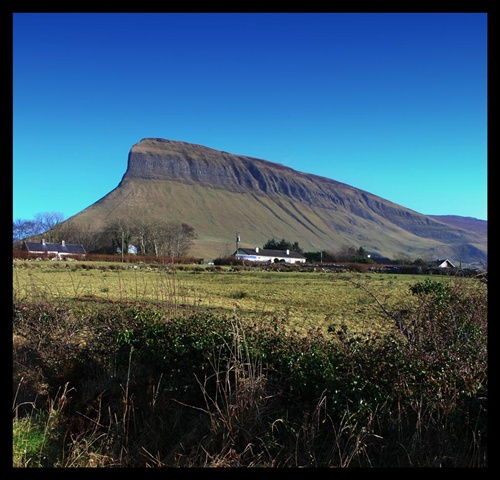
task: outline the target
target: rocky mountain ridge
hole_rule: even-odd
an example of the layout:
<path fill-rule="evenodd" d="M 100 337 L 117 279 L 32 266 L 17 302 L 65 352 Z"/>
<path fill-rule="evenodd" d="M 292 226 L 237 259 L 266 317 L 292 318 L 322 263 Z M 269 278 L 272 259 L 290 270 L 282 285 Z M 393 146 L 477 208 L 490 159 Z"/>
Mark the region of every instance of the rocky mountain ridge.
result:
<path fill-rule="evenodd" d="M 136 215 L 177 220 L 187 223 L 194 227 L 197 235 L 192 254 L 210 259 L 233 253 L 235 232 L 241 234 L 242 246 L 261 246 L 272 238 L 296 241 L 306 251 L 335 250 L 344 245 L 361 246 L 372 254 L 392 258 L 403 256 L 426 259 L 443 258 L 472 263 L 487 261 L 487 243 L 485 231 L 474 231 L 454 225 L 435 216 L 424 215 L 352 186 L 324 177 L 296 171 L 284 165 L 260 159 L 230 153 L 195 144 L 158 138 L 146 138 L 133 145 L 129 153 L 127 169 L 116 189 L 74 217 L 73 221 L 92 221 L 97 225 L 121 215 L 131 219 Z"/>

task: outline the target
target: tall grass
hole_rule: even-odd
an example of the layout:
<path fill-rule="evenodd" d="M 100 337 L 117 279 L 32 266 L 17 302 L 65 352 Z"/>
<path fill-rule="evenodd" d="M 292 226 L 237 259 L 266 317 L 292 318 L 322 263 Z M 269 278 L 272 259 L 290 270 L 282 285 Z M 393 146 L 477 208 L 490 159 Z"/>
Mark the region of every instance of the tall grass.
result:
<path fill-rule="evenodd" d="M 361 331 L 347 323 L 331 323 L 328 331 L 312 326 L 305 332 L 288 328 L 288 318 L 277 313 L 265 319 L 241 317 L 237 308 L 230 314 L 202 309 L 184 309 L 176 299 L 167 310 L 149 302 L 76 302 L 72 300 L 17 299 L 13 306 L 14 349 L 13 396 L 13 467 L 323 467 L 488 467 L 487 397 L 487 294 L 485 284 L 457 279 L 450 282 L 418 279 L 409 286 L 406 301 L 393 306 L 380 298 L 358 277 L 356 282 L 344 280 L 354 289 L 363 290 L 394 328 L 388 332 Z M 167 284 L 168 296 L 178 296 L 178 285 Z"/>

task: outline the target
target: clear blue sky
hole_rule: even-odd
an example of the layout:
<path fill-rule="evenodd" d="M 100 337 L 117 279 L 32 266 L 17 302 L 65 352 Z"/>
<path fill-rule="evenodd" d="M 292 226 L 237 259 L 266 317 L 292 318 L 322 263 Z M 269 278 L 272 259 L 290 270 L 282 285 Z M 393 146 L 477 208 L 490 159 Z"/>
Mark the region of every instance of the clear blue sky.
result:
<path fill-rule="evenodd" d="M 487 13 L 13 13 L 13 219 L 32 219 L 39 212 L 61 212 L 66 220 L 100 199 L 117 186 L 126 172 L 129 149 L 143 138 L 157 137 L 188 142 L 286 165 L 298 171 L 319 175 L 357 187 L 423 214 L 467 216 L 487 220 Z"/>

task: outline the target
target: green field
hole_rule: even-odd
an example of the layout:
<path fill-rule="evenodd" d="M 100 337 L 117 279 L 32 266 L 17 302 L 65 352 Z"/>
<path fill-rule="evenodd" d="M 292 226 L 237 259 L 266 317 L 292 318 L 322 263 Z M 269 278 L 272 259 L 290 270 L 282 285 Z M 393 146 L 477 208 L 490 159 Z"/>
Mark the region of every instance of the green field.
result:
<path fill-rule="evenodd" d="M 281 265 L 272 268 L 130 263 L 14 260 L 13 265 L 13 465 L 19 467 L 433 467 L 438 466 L 481 467 L 488 466 L 487 285 L 486 279 L 452 276 L 292 269 Z"/>
<path fill-rule="evenodd" d="M 225 267 L 216 269 L 197 266 L 166 267 L 158 265 L 80 262 L 37 262 L 15 261 L 13 270 L 14 298 L 18 300 L 32 299 L 55 300 L 71 300 L 129 302 L 151 302 L 172 310 L 201 309 L 226 313 L 257 322 L 264 321 L 271 316 L 279 316 L 293 329 L 307 331 L 312 328 L 326 329 L 346 324 L 352 332 L 376 331 L 380 333 L 393 328 L 393 322 L 382 307 L 391 312 L 402 308 L 402 303 L 409 300 L 410 286 L 429 277 L 421 275 L 387 274 L 383 273 L 338 273 L 287 271 L 265 271 L 256 268 L 240 269 Z M 440 281 L 451 282 L 450 276 L 433 277 Z"/>

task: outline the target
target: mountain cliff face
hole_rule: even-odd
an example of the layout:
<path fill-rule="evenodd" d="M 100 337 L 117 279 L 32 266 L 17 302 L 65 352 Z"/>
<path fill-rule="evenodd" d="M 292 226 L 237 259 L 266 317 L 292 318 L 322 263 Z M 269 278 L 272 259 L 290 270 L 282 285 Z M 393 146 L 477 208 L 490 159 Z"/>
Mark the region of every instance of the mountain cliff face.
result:
<path fill-rule="evenodd" d="M 130 219 L 136 216 L 177 220 L 194 226 L 197 237 L 191 253 L 209 260 L 233 253 L 236 231 L 241 235 L 241 246 L 261 246 L 271 238 L 295 241 L 306 251 L 328 250 L 333 252 L 346 245 L 361 247 L 375 255 L 397 258 L 401 256 L 426 259 L 447 258 L 457 262 L 484 262 L 487 258 L 485 230 L 476 232 L 439 221 L 439 217 L 426 216 L 354 187 L 320 176 L 299 172 L 277 163 L 216 150 L 204 146 L 157 138 L 146 138 L 133 146 L 129 153 L 127 169 L 118 187 L 72 219 L 82 221 L 92 219 L 93 223 L 99 225 L 115 217 L 124 216 Z"/>

